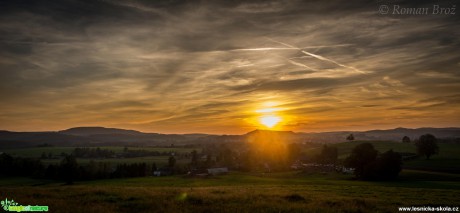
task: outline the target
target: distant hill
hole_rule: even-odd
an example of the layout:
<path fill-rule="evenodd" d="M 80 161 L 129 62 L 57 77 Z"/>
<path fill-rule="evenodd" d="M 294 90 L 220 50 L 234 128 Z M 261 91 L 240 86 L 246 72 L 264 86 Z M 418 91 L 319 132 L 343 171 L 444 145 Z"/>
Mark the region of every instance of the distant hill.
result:
<path fill-rule="evenodd" d="M 114 134 L 133 135 L 140 135 L 145 133 L 133 130 L 118 129 L 116 128 L 95 127 L 74 127 L 76 128 L 72 128 L 65 130 L 59 131 L 58 133 L 66 134 L 67 135 L 86 136 L 106 134 Z"/>
<path fill-rule="evenodd" d="M 254 130 L 243 135 L 245 141 L 258 140 L 268 140 L 266 141 L 275 140 L 282 141 L 290 143 L 297 142 L 304 142 L 305 138 L 303 134 L 297 133 L 290 131 L 280 131 L 260 130 Z"/>
<path fill-rule="evenodd" d="M 17 148 L 43 146 L 104 146 L 111 145 L 115 146 L 126 145 L 135 146 L 158 145 L 169 145 L 173 144 L 177 145 L 184 144 L 197 143 L 197 141 L 203 141 L 208 143 L 212 140 L 203 140 L 210 135 L 204 134 L 183 134 L 185 135 L 175 134 L 143 133 L 139 131 L 113 128 L 97 127 L 76 127 L 60 131 L 52 132 L 22 132 L 0 131 L 0 148 Z"/>
<path fill-rule="evenodd" d="M 356 141 L 388 141 L 401 142 L 404 136 L 408 136 L 412 141 L 418 139 L 421 135 L 429 133 L 435 135 L 438 139 L 445 140 L 455 140 L 458 142 L 460 139 L 460 128 L 420 128 L 414 129 L 404 128 L 400 128 L 384 130 L 355 131 L 342 131 L 330 132 L 308 133 L 284 131 L 255 130 L 242 135 L 246 137 L 256 134 L 264 134 L 269 136 L 280 137 L 291 140 L 296 141 L 308 142 L 331 143 L 345 142 L 348 135 L 353 134 Z"/>
<path fill-rule="evenodd" d="M 358 138 L 362 137 L 361 138 L 369 140 L 380 140 L 401 141 L 403 136 L 407 136 L 411 138 L 411 140 L 418 139 L 421 135 L 429 133 L 434 135 L 438 138 L 460 138 L 460 128 L 419 128 L 415 129 L 401 128 L 395 128 L 397 129 L 383 130 L 374 130 L 362 132 L 357 134 Z"/>
<path fill-rule="evenodd" d="M 178 134 L 170 134 L 148 133 L 133 130 L 119 129 L 115 128 L 95 127 L 76 127 L 65 130 L 59 132 L 59 133 L 68 135 L 83 136 L 95 142 L 106 144 L 115 145 L 119 145 L 120 143 L 132 145 L 161 145 L 167 143 L 173 143 L 178 142 L 180 143 L 185 142 L 189 142 L 197 139 L 208 135 L 204 134 L 186 134 L 182 135 Z"/>
<path fill-rule="evenodd" d="M 148 133 L 133 130 L 99 127 L 76 127 L 65 130 L 54 132 L 22 132 L 0 131 L 0 148 L 11 148 L 30 147 L 42 145 L 67 146 L 91 146 L 114 145 L 131 145 L 135 146 L 154 145 L 174 145 L 232 142 L 243 142 L 248 140 L 255 136 L 261 136 L 269 138 L 275 138 L 287 142 L 337 143 L 346 141 L 345 138 L 350 134 L 354 134 L 355 140 L 362 141 L 391 141 L 400 142 L 403 136 L 408 136 L 413 140 L 418 138 L 423 134 L 430 133 L 443 140 L 460 140 L 460 128 L 421 128 L 415 129 L 399 128 L 386 130 L 354 131 L 347 131 L 308 133 L 285 131 L 255 130 L 242 135 L 220 135 L 198 134 L 170 134 Z"/>
<path fill-rule="evenodd" d="M 0 148 L 19 148 L 35 146 L 42 145 L 50 145 L 78 146 L 86 144 L 93 142 L 91 139 L 84 137 L 63 134 L 55 132 L 20 132 L 0 131 Z"/>

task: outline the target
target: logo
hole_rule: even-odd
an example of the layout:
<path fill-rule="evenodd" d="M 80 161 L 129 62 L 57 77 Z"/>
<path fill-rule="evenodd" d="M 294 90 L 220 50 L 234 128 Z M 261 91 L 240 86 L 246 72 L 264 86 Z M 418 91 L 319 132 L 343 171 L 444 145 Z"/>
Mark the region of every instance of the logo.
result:
<path fill-rule="evenodd" d="M 48 211 L 48 206 L 39 206 L 35 205 L 35 206 L 28 205 L 26 206 L 20 205 L 12 199 L 10 200 L 7 199 L 3 200 L 0 202 L 3 209 L 3 210 L 13 212 L 18 212 L 37 211 Z"/>

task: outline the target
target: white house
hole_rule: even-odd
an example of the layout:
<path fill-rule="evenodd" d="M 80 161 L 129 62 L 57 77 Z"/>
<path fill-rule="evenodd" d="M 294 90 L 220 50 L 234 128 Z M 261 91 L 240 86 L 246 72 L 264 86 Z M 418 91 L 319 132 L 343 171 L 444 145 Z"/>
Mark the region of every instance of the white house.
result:
<path fill-rule="evenodd" d="M 211 168 L 207 169 L 208 174 L 213 175 L 225 174 L 228 173 L 228 168 L 226 167 L 222 167 L 220 168 Z"/>

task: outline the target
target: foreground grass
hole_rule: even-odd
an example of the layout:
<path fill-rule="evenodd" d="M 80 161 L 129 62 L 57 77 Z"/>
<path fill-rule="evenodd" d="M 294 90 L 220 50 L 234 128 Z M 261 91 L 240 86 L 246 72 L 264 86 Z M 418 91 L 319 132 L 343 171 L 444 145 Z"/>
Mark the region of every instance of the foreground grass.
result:
<path fill-rule="evenodd" d="M 460 191 L 459 175 L 430 172 L 410 171 L 404 171 L 401 175 L 401 180 L 393 182 L 366 182 L 352 180 L 350 176 L 334 174 L 320 174 L 310 175 L 291 172 L 287 173 L 262 174 L 258 173 L 232 173 L 228 175 L 209 178 L 186 178 L 178 176 L 104 180 L 87 182 L 80 182 L 70 186 L 65 186 L 58 183 L 50 183 L 27 179 L 6 179 L 0 180 L 0 194 L 4 196 L 0 199 L 11 198 L 20 204 L 41 205 L 49 205 L 51 212 L 396 212 L 398 206 L 412 206 L 429 205 L 458 206 L 460 202 L 458 195 Z"/>

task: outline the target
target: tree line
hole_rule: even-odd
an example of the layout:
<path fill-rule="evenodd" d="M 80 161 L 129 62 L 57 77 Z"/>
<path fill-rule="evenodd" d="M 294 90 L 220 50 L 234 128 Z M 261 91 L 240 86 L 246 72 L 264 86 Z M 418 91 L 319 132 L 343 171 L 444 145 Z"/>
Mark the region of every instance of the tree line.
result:
<path fill-rule="evenodd" d="M 118 164 L 114 167 L 111 163 L 103 162 L 97 162 L 91 161 L 87 164 L 83 165 L 78 164 L 75 156 L 71 154 L 69 155 L 65 155 L 59 164 L 51 164 L 46 166 L 38 159 L 15 157 L 13 157 L 3 152 L 0 156 L 0 169 L 4 176 L 9 176 L 13 177 L 18 176 L 43 179 L 60 180 L 64 181 L 69 184 L 71 184 L 75 181 L 80 181 L 113 178 L 138 177 L 149 176 L 156 168 L 156 164 L 149 165 L 145 163 Z"/>
<path fill-rule="evenodd" d="M 318 155 L 308 156 L 302 152 L 306 144 L 291 143 L 293 144 L 275 143 L 264 144 L 256 141 L 256 144 L 230 143 L 208 145 L 203 147 L 201 153 L 195 150 L 179 156 L 169 155 L 168 164 L 164 168 L 179 174 L 183 174 L 194 169 L 205 169 L 211 167 L 227 167 L 234 170 L 247 171 L 259 171 L 263 169 L 270 171 L 284 171 L 289 169 L 292 164 L 298 161 L 337 165 L 342 163 L 338 160 L 338 149 L 333 146 L 323 145 Z M 113 151 L 97 148 L 77 148 L 70 155 L 64 154 L 60 163 L 56 165 L 52 164 L 46 166 L 38 159 L 13 157 L 5 153 L 0 154 L 0 169 L 5 176 L 22 176 L 60 180 L 70 183 L 76 180 L 89 180 L 109 178 L 141 177 L 149 175 L 154 171 L 158 169 L 156 164 L 149 165 L 145 163 L 123 164 L 113 165 L 109 163 L 91 161 L 87 164 L 81 165 L 76 161 L 77 157 L 111 156 Z M 354 168 L 356 177 L 365 180 L 386 180 L 395 179 L 401 170 L 402 160 L 401 154 L 390 150 L 380 154 L 370 143 L 364 143 L 356 146 L 352 151 L 349 157 L 342 162 L 344 166 Z M 430 134 L 420 136 L 416 143 L 417 152 L 428 159 L 439 151 L 436 137 Z M 176 157 L 181 158 L 187 157 L 191 161 L 186 165 L 176 165 Z M 123 152 L 130 152 L 126 148 Z"/>
<path fill-rule="evenodd" d="M 402 168 L 402 157 L 400 153 L 395 152 L 391 149 L 384 153 L 380 153 L 369 143 L 364 143 L 356 146 L 352 151 L 350 156 L 345 159 L 344 165 L 355 169 L 354 173 L 358 179 L 369 180 L 389 180 L 396 179 Z M 437 139 L 433 134 L 425 134 L 420 136 L 418 140 L 415 141 L 415 145 L 418 155 L 425 156 L 426 160 L 429 160 L 431 156 L 438 153 L 439 149 Z M 405 135 L 402 139 L 402 143 L 410 143 L 410 138 Z"/>

